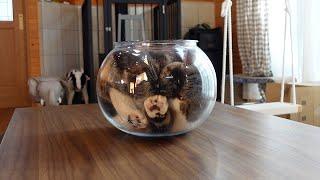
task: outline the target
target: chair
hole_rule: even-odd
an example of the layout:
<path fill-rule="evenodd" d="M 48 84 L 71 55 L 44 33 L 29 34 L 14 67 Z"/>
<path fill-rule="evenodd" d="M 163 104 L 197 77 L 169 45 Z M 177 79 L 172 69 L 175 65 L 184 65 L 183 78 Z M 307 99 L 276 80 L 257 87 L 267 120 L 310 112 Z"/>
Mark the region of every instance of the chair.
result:
<path fill-rule="evenodd" d="M 139 39 L 134 39 L 134 21 L 139 21 L 141 25 L 142 40 L 145 40 L 145 34 L 144 19 L 143 15 L 128 15 L 118 14 L 118 42 L 122 41 L 121 40 L 121 22 L 124 21 L 125 21 L 125 41 L 130 41 L 137 40 Z"/>

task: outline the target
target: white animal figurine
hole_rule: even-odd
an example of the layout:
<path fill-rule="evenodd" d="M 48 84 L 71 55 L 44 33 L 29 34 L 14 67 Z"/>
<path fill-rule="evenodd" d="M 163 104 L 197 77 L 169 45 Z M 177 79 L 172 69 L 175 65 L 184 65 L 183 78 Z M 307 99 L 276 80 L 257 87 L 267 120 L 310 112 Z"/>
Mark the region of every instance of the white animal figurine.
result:
<path fill-rule="evenodd" d="M 64 95 L 64 89 L 61 84 L 59 78 L 39 77 L 33 77 L 28 80 L 29 90 L 29 92 L 35 102 L 39 102 L 43 106 L 58 106 L 62 101 L 62 99 Z"/>
<path fill-rule="evenodd" d="M 65 79 L 61 81 L 66 90 L 67 103 L 70 105 L 73 102 L 74 96 L 76 92 L 80 92 L 82 95 L 85 104 L 87 104 L 89 103 L 89 99 L 87 89 L 87 81 L 91 79 L 86 75 L 84 73 L 83 69 L 79 70 L 75 70 L 75 69 L 67 73 Z"/>

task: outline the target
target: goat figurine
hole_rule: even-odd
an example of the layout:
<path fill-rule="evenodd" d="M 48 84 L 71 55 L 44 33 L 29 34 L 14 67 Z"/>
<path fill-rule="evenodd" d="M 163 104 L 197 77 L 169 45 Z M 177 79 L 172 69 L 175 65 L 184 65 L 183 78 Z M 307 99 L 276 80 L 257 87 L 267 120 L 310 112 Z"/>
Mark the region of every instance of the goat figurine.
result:
<path fill-rule="evenodd" d="M 66 74 L 65 79 L 64 78 L 61 82 L 65 88 L 66 92 L 67 102 L 68 105 L 71 105 L 73 101 L 75 93 L 78 92 L 80 92 L 86 105 L 87 104 L 89 103 L 89 99 L 87 89 L 87 81 L 90 80 L 90 77 L 89 77 L 85 74 L 83 69 L 79 70 L 74 69 L 72 70 Z"/>

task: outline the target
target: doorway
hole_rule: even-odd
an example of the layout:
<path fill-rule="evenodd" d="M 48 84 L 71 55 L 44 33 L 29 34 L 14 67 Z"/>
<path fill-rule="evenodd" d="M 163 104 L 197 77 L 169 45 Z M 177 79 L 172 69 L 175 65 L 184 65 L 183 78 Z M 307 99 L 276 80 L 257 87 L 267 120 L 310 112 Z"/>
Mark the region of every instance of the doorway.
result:
<path fill-rule="evenodd" d="M 2 0 L 0 3 L 0 108 L 16 107 L 20 107 L 27 106 L 29 103 L 28 99 L 27 84 L 27 68 L 26 49 L 25 38 L 24 5 L 24 1 L 18 0 Z"/>

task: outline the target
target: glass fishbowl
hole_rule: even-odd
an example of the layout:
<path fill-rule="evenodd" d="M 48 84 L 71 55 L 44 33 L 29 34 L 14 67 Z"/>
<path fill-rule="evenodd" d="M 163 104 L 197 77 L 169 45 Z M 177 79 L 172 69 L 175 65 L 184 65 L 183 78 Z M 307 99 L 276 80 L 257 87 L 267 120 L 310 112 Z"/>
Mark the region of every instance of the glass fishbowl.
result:
<path fill-rule="evenodd" d="M 97 94 L 99 106 L 107 120 L 115 127 L 127 133 L 139 136 L 157 137 L 162 136 L 170 136 L 185 133 L 197 127 L 207 120 L 213 109 L 216 99 L 217 87 L 215 70 L 210 60 L 202 50 L 197 47 L 197 41 L 193 40 L 169 40 L 167 41 L 144 41 L 124 42 L 116 43 L 114 48 L 105 59 L 99 71 L 97 78 Z"/>

